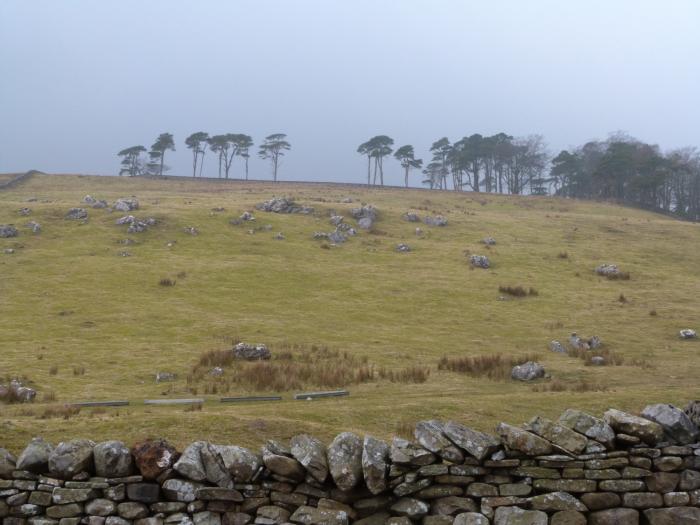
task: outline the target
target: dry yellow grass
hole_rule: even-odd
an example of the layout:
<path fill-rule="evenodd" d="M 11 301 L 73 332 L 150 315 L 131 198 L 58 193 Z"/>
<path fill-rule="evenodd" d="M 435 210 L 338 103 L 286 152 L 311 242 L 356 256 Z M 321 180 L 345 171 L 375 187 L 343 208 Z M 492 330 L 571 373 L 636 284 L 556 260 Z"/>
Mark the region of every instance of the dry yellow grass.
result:
<path fill-rule="evenodd" d="M 557 199 L 308 184 L 285 184 L 40 175 L 0 194 L 0 222 L 19 225 L 21 237 L 0 241 L 0 376 L 27 376 L 40 392 L 52 392 L 45 405 L 40 397 L 35 406 L 0 406 L 0 445 L 17 451 L 36 433 L 55 441 L 72 437 L 113 438 L 130 442 L 145 436 L 164 436 L 181 446 L 197 438 L 258 447 L 265 438 L 284 438 L 303 430 L 327 439 L 343 429 L 386 436 L 405 432 L 412 422 L 428 417 L 453 418 L 487 431 L 501 420 L 519 423 L 539 413 L 554 417 L 567 406 L 600 412 L 610 406 L 637 411 L 648 402 L 683 403 L 700 396 L 700 342 L 678 340 L 678 329 L 699 326 L 697 298 L 700 294 L 700 226 L 637 210 L 610 205 Z M 274 352 L 295 345 L 324 345 L 386 371 L 428 366 L 431 372 L 424 383 L 392 382 L 387 375 L 352 385 L 350 397 L 311 402 L 289 400 L 271 404 L 221 405 L 211 393 L 201 411 L 185 411 L 183 407 L 146 407 L 137 403 L 145 398 L 191 396 L 186 378 L 204 352 L 229 348 L 233 338 L 268 344 Z M 601 391 L 536 391 L 532 385 L 475 377 L 436 368 L 440 357 L 473 357 L 498 353 L 510 358 L 535 352 L 554 378 L 561 383 L 603 385 Z M 113 224 L 120 214 L 91 209 L 87 225 L 62 218 L 86 193 L 110 201 L 135 194 L 143 205 L 137 216 L 154 216 L 161 222 L 148 232 L 126 236 L 126 227 Z M 361 201 L 375 204 L 382 214 L 375 233 L 362 232 L 344 245 L 323 251 L 311 237 L 314 231 L 330 231 L 328 209 L 344 215 Z M 622 366 L 592 367 L 577 358 L 548 352 L 550 339 L 565 339 L 571 331 L 601 337 L 610 351 L 624 359 Z M 231 226 L 228 221 L 274 195 L 288 195 L 317 209 L 317 216 L 280 215 L 254 211 L 257 225 L 271 224 L 272 230 L 248 234 L 249 225 Z M 131 407 L 97 410 L 84 409 L 68 418 L 50 416 L 49 407 L 72 401 L 117 398 L 131 399 Z M 421 225 L 426 235 L 415 237 L 415 225 L 399 218 L 406 211 L 443 214 L 451 221 L 445 229 Z M 611 281 L 595 276 L 592 268 L 603 262 L 616 263 L 631 275 L 630 281 Z M 522 282 L 538 290 L 537 297 L 499 299 L 498 286 Z M 493 264 L 491 270 L 470 269 L 466 253 L 488 254 Z M 162 369 L 179 374 L 176 382 L 155 384 L 154 374 Z M 22 226 L 30 219 L 42 223 L 43 232 L 35 236 Z M 393 250 L 398 242 L 407 242 L 414 250 L 404 255 Z M 487 249 L 479 240 L 492 234 L 499 243 Z M 26 205 L 33 209 L 30 217 L 18 217 L 16 210 Z M 116 243 L 127 236 L 138 242 L 130 247 Z M 182 232 L 189 225 L 200 229 L 197 237 Z M 236 389 L 227 395 L 258 394 L 253 390 Z M 165 278 L 176 281 L 175 287 L 158 285 Z M 272 239 L 281 230 L 287 240 Z M 117 256 L 126 249 L 132 257 Z"/>

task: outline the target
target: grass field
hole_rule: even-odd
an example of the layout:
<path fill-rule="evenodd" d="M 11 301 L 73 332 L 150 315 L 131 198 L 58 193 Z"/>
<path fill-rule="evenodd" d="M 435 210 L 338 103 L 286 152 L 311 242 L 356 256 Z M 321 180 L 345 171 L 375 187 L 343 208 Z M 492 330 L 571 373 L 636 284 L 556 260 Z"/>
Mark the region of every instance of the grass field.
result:
<path fill-rule="evenodd" d="M 0 239 L 0 376 L 25 376 L 40 393 L 34 405 L 0 405 L 0 445 L 18 451 L 37 433 L 55 442 L 73 437 L 125 439 L 162 436 L 181 446 L 197 438 L 256 447 L 268 438 L 285 438 L 304 430 L 327 440 L 343 429 L 385 437 L 406 433 L 414 422 L 426 418 L 454 418 L 478 429 L 491 430 L 499 420 L 520 424 L 536 414 L 555 416 L 567 406 L 599 412 L 610 406 L 637 411 L 650 402 L 684 403 L 700 396 L 700 342 L 679 340 L 679 328 L 700 328 L 700 226 L 637 210 L 611 205 L 558 199 L 314 184 L 286 184 L 38 175 L 0 194 L 0 224 L 15 223 L 22 233 L 15 239 Z M 232 364 L 218 383 L 191 373 L 203 353 L 228 349 L 234 339 L 262 343 L 305 370 L 338 371 L 333 380 L 348 383 L 349 398 L 296 402 L 278 374 L 290 374 L 281 358 L 255 373 L 248 364 Z M 499 354 L 510 358 L 535 353 L 553 378 L 536 386 L 437 369 L 439 359 Z M 88 222 L 63 220 L 68 208 L 79 206 L 85 193 L 110 201 L 135 194 L 142 206 L 135 216 L 153 216 L 160 222 L 147 232 L 127 235 L 125 226 L 114 225 L 121 213 L 89 208 Z M 382 213 L 373 233 L 363 231 L 343 245 L 324 250 L 312 237 L 314 231 L 331 231 L 328 209 L 344 215 L 361 201 L 374 204 Z M 598 336 L 623 365 L 592 367 L 576 358 L 548 351 L 551 339 L 565 340 L 572 331 Z M 255 203 L 283 194 L 316 209 L 315 216 L 275 214 L 254 210 Z M 131 407 L 83 410 L 69 419 L 50 416 L 55 407 L 75 400 L 131 399 Z M 222 405 L 217 402 L 226 383 L 227 395 L 282 393 L 284 402 L 266 404 Z M 138 402 L 150 398 L 195 396 L 207 398 L 201 410 L 187 411 L 180 407 L 145 407 Z M 416 237 L 415 224 L 401 220 L 402 213 L 441 213 L 450 220 L 447 228 L 421 226 L 426 235 Z M 614 262 L 631 274 L 629 281 L 609 281 L 593 274 L 595 265 Z M 425 383 L 390 381 L 390 375 L 414 367 L 431 370 Z M 539 295 L 500 300 L 499 285 L 535 288 Z M 465 253 L 488 254 L 492 269 L 470 269 Z M 239 379 L 247 372 L 270 375 L 274 390 Z M 229 225 L 245 210 L 254 211 L 256 224 Z M 176 382 L 155 384 L 157 371 L 177 373 Z M 30 219 L 42 224 L 42 233 L 33 235 L 23 226 Z M 375 375 L 353 384 L 353 375 L 369 368 Z M 488 249 L 479 241 L 490 234 L 498 243 Z M 321 388 L 312 375 L 302 384 L 307 389 Z M 409 243 L 411 253 L 396 253 L 398 242 Z M 16 210 L 27 205 L 33 212 L 21 218 Z M 201 233 L 193 237 L 182 229 L 194 225 Z M 158 285 L 163 277 L 176 281 L 175 287 Z M 129 237 L 138 241 L 129 247 L 116 242 Z M 271 224 L 250 235 L 248 229 Z M 283 231 L 286 240 L 272 238 Z"/>

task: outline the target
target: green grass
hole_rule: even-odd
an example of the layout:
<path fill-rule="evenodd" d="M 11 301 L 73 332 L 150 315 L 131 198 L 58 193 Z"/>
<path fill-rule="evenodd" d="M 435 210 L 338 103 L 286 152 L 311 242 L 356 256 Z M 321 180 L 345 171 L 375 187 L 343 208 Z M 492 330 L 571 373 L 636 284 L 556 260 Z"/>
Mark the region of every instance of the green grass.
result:
<path fill-rule="evenodd" d="M 76 436 L 131 441 L 147 436 L 163 436 L 182 446 L 197 438 L 257 447 L 267 438 L 284 438 L 305 430 L 327 440 L 343 429 L 389 437 L 423 418 L 454 418 L 481 430 L 491 430 L 500 419 L 519 424 L 537 413 L 555 417 L 563 408 L 574 407 L 600 412 L 610 406 L 637 411 L 649 402 L 683 403 L 700 396 L 700 342 L 678 340 L 679 328 L 698 328 L 700 226 L 614 205 L 544 198 L 303 184 L 285 184 L 38 175 L 0 194 L 0 222 L 19 225 L 21 236 L 0 241 L 0 376 L 25 375 L 40 392 L 35 406 L 0 406 L 0 445 L 19 451 L 32 435 L 41 434 L 55 442 Z M 186 378 L 204 352 L 226 349 L 235 338 L 268 344 L 274 353 L 287 345 L 327 346 L 378 367 L 398 371 L 414 366 L 431 367 L 427 382 L 416 384 L 381 379 L 350 385 L 350 397 L 311 402 L 285 400 L 280 403 L 224 406 L 209 394 L 202 410 L 186 412 L 182 407 L 143 407 L 139 399 L 190 396 Z M 531 385 L 477 377 L 436 369 L 440 357 L 470 357 L 497 353 L 514 357 L 536 352 L 552 377 L 564 383 L 584 380 L 608 389 L 590 392 L 536 392 Z M 119 197 L 136 195 L 142 205 L 136 216 L 154 216 L 161 222 L 146 233 L 127 235 L 139 243 L 126 247 L 116 242 L 127 237 L 126 228 L 113 223 L 122 214 L 90 209 L 88 224 L 62 219 L 87 194 L 112 202 Z M 328 209 L 344 215 L 360 201 L 374 204 L 382 212 L 375 233 L 361 232 L 344 245 L 325 250 L 311 238 L 314 231 L 331 231 Z M 607 348 L 625 360 L 622 366 L 590 367 L 578 358 L 548 352 L 550 339 L 565 340 L 571 331 L 601 337 Z M 256 225 L 271 224 L 272 230 L 248 234 L 249 225 L 231 226 L 228 221 L 274 195 L 288 195 L 317 209 L 317 216 L 270 214 L 255 210 Z M 131 407 L 96 411 L 85 409 L 69 419 L 40 419 L 47 406 L 76 400 L 131 399 Z M 451 223 L 445 228 L 424 226 L 424 238 L 414 236 L 415 224 L 400 219 L 407 210 L 445 214 Z M 630 281 L 610 281 L 593 274 L 596 264 L 610 262 L 631 273 Z M 499 299 L 498 287 L 518 284 L 537 289 L 537 297 Z M 490 270 L 470 269 L 466 253 L 487 254 L 493 263 Z M 157 370 L 178 373 L 176 383 L 154 383 Z M 36 237 L 22 226 L 31 219 L 43 225 Z M 491 234 L 499 243 L 487 249 L 480 241 Z M 395 253 L 399 241 L 411 245 L 411 253 Z M 33 210 L 29 217 L 19 217 L 15 211 L 26 205 Z M 201 233 L 192 237 L 182 229 L 194 225 Z M 56 396 L 48 405 L 41 401 L 43 391 Z M 236 388 L 226 395 L 258 394 Z M 163 278 L 175 279 L 176 286 L 160 286 Z M 281 230 L 287 240 L 272 239 Z M 350 195 L 353 204 L 339 202 Z M 126 249 L 132 257 L 117 256 Z"/>

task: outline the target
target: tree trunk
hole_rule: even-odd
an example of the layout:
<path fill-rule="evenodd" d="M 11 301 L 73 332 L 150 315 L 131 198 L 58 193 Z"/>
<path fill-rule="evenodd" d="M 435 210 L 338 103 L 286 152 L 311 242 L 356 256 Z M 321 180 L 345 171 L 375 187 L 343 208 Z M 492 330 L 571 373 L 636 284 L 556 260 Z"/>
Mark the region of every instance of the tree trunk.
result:
<path fill-rule="evenodd" d="M 163 174 L 164 156 L 164 151 L 165 153 L 164 149 L 161 153 L 160 160 L 159 176 L 163 177 L 162 176 Z"/>
<path fill-rule="evenodd" d="M 408 163 L 405 167 L 405 187 L 408 188 L 409 167 Z"/>
<path fill-rule="evenodd" d="M 367 184 L 368 188 L 370 186 L 371 170 L 371 157 L 372 156 L 368 155 L 368 161 L 367 180 Z"/>

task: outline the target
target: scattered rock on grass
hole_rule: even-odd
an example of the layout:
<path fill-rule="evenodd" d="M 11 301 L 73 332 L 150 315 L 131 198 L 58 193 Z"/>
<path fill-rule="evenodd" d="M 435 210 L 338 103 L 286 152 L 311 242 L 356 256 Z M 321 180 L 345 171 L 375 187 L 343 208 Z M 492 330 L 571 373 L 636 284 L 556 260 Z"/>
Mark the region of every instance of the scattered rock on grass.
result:
<path fill-rule="evenodd" d="M 312 207 L 299 206 L 292 199 L 285 197 L 273 197 L 272 199 L 258 204 L 255 207 L 260 210 L 268 212 L 279 213 L 290 213 L 311 214 L 315 211 Z"/>
<path fill-rule="evenodd" d="M 512 379 L 523 381 L 529 381 L 545 377 L 545 368 L 539 363 L 533 361 L 529 361 L 523 364 L 512 367 L 511 375 Z"/>
<path fill-rule="evenodd" d="M 285 240 L 285 237 L 283 233 L 282 232 L 278 232 L 274 237 L 275 240 Z"/>
<path fill-rule="evenodd" d="M 344 217 L 339 215 L 332 215 L 330 218 L 330 223 L 334 226 L 338 227 L 342 224 L 343 224 Z"/>
<path fill-rule="evenodd" d="M 473 267 L 487 269 L 490 267 L 490 262 L 487 256 L 481 255 L 470 255 L 470 263 Z"/>
<path fill-rule="evenodd" d="M 23 207 L 18 210 L 18 214 L 22 216 L 27 216 L 31 214 L 31 209 L 27 207 Z"/>
<path fill-rule="evenodd" d="M 224 371 L 222 367 L 217 366 L 213 368 L 208 371 L 208 375 L 216 377 L 219 376 L 223 375 Z"/>
<path fill-rule="evenodd" d="M 4 224 L 6 225 L 0 225 L 0 238 L 6 238 L 15 237 L 19 234 L 17 230 L 13 225 L 9 224 Z"/>
<path fill-rule="evenodd" d="M 121 198 L 116 200 L 112 208 L 117 211 L 127 212 L 139 209 L 139 201 L 133 197 L 127 198 Z"/>
<path fill-rule="evenodd" d="M 183 228 L 184 233 L 186 233 L 190 235 L 195 236 L 199 235 L 199 231 L 196 227 L 190 226 Z"/>
<path fill-rule="evenodd" d="M 268 348 L 263 344 L 249 344 L 244 342 L 240 342 L 234 346 L 233 350 L 234 358 L 238 359 L 253 360 L 266 360 L 271 358 L 271 354 Z"/>
<path fill-rule="evenodd" d="M 16 251 L 12 248 L 7 248 L 3 250 L 3 253 L 8 254 L 14 254 L 15 252 Z"/>
<path fill-rule="evenodd" d="M 41 225 L 35 221 L 31 221 L 26 224 L 26 225 L 32 232 L 32 233 L 36 234 L 41 232 Z"/>
<path fill-rule="evenodd" d="M 14 379 L 10 381 L 9 385 L 4 385 L 0 384 L 0 400 L 8 402 L 12 402 L 25 403 L 34 401 L 37 392 L 32 388 L 24 386 L 21 381 Z"/>
<path fill-rule="evenodd" d="M 156 383 L 165 382 L 170 382 L 175 380 L 177 376 L 173 373 L 167 372 L 157 372 L 156 377 L 155 376 Z"/>
<path fill-rule="evenodd" d="M 484 238 L 481 242 L 485 245 L 489 246 L 496 245 L 496 240 L 492 237 L 489 236 L 489 237 Z"/>
<path fill-rule="evenodd" d="M 377 219 L 378 213 L 377 209 L 373 206 L 368 204 L 369 205 L 363 205 L 358 208 L 354 208 L 351 210 L 351 214 L 358 222 L 358 226 L 363 229 L 371 229 L 374 223 Z"/>
<path fill-rule="evenodd" d="M 244 213 L 240 215 L 239 219 L 242 221 L 255 221 L 255 218 L 251 212 L 245 211 Z"/>
<path fill-rule="evenodd" d="M 440 226 L 440 227 L 448 225 L 448 220 L 444 216 L 440 215 L 435 216 L 426 216 L 424 219 L 424 223 L 428 225 L 435 226 Z"/>
<path fill-rule="evenodd" d="M 405 221 L 412 222 L 420 222 L 420 217 L 416 214 L 412 212 L 407 212 L 402 215 L 402 217 Z"/>
<path fill-rule="evenodd" d="M 83 208 L 71 208 L 66 215 L 65 218 L 71 220 L 78 220 L 87 219 L 88 215 L 87 211 Z"/>
<path fill-rule="evenodd" d="M 560 342 L 556 340 L 552 340 L 549 344 L 549 349 L 554 352 L 559 353 L 566 353 L 566 349 Z"/>
<path fill-rule="evenodd" d="M 399 252 L 409 252 L 412 250 L 411 249 L 408 245 L 404 243 L 401 243 L 396 246 L 396 251 Z"/>
<path fill-rule="evenodd" d="M 604 357 L 600 356 L 592 356 L 590 360 L 590 364 L 594 366 L 604 366 L 606 363 Z"/>
<path fill-rule="evenodd" d="M 681 339 L 693 339 L 697 338 L 697 334 L 695 330 L 689 329 L 684 329 L 680 330 L 679 335 Z"/>

